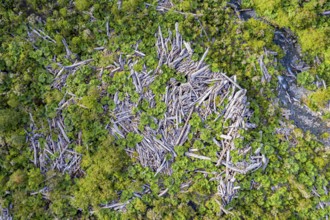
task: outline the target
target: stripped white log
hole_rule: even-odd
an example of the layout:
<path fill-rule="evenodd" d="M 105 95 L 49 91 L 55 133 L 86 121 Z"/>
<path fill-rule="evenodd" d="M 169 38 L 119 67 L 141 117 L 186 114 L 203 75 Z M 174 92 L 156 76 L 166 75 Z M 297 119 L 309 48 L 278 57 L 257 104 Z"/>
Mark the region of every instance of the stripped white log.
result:
<path fill-rule="evenodd" d="M 211 160 L 211 158 L 204 156 L 198 155 L 193 153 L 187 152 L 185 152 L 185 154 L 186 156 L 195 158 L 205 160 Z"/>
<path fill-rule="evenodd" d="M 223 166 L 224 165 L 231 170 L 242 174 L 246 174 L 246 171 L 235 167 L 223 161 L 222 162 Z"/>
<path fill-rule="evenodd" d="M 70 141 L 65 132 L 61 124 L 61 122 L 60 124 L 58 120 L 57 123 L 57 124 L 63 136 L 67 142 L 68 143 L 70 143 Z"/>
<path fill-rule="evenodd" d="M 321 13 L 323 14 L 321 15 L 330 15 L 330 11 L 325 11 Z"/>
<path fill-rule="evenodd" d="M 164 195 L 168 192 L 169 189 L 167 188 L 161 192 L 158 196 L 159 197 L 163 196 Z"/>
<path fill-rule="evenodd" d="M 207 65 L 203 67 L 195 72 L 191 74 L 190 74 L 193 80 L 197 75 L 199 75 L 200 74 L 209 68 L 209 66 Z"/>
<path fill-rule="evenodd" d="M 79 66 L 84 65 L 94 60 L 92 59 L 86 59 L 88 60 L 81 61 L 77 63 L 73 64 L 69 66 L 64 66 L 64 69 L 72 69 Z"/>
<path fill-rule="evenodd" d="M 108 37 L 110 37 L 110 32 L 109 25 L 109 21 L 107 21 L 106 24 L 106 32 Z"/>
<path fill-rule="evenodd" d="M 209 51 L 209 48 L 207 48 L 207 49 L 204 53 L 202 57 L 197 66 L 197 69 L 199 69 L 202 64 L 203 64 L 204 60 L 206 57 Z"/>
<path fill-rule="evenodd" d="M 64 37 L 62 40 L 62 42 L 65 48 L 67 55 L 68 59 L 72 54 L 72 53 L 68 46 L 66 41 Z"/>

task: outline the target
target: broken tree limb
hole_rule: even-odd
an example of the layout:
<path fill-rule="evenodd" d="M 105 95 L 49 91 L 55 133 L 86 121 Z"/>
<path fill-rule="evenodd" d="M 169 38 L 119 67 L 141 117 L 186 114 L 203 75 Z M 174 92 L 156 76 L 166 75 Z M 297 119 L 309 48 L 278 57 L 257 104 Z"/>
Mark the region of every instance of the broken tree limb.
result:
<path fill-rule="evenodd" d="M 64 66 L 64 69 L 72 69 L 79 66 L 84 65 L 94 60 L 92 59 L 86 59 L 88 60 L 81 61 L 77 63 L 73 64 L 69 66 Z"/>

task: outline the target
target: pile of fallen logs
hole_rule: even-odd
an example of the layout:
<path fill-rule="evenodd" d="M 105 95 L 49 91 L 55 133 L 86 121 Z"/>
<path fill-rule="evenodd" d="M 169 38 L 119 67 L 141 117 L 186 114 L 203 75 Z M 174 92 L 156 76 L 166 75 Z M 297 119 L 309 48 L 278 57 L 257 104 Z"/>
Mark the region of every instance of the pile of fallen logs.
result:
<path fill-rule="evenodd" d="M 73 176 L 78 175 L 80 171 L 80 165 L 81 155 L 73 150 L 70 145 L 72 142 L 68 137 L 65 131 L 65 127 L 63 122 L 63 118 L 59 116 L 51 120 L 48 120 L 48 125 L 42 128 L 42 130 L 47 132 L 40 132 L 41 128 L 37 127 L 35 122 L 31 113 L 30 114 L 30 131 L 27 131 L 28 136 L 30 143 L 31 149 L 33 152 L 33 161 L 34 165 L 40 168 L 42 172 L 46 172 L 50 170 L 57 170 L 61 172 L 67 172 Z"/>
<path fill-rule="evenodd" d="M 0 220 L 11 220 L 13 219 L 9 212 L 8 208 L 2 208 L 1 204 L 0 206 Z"/>
<path fill-rule="evenodd" d="M 166 104 L 167 109 L 162 119 L 152 118 L 157 126 L 156 130 L 147 125 L 142 133 L 138 128 L 142 112 L 133 113 L 133 109 L 138 107 L 138 103 L 132 103 L 128 94 L 123 101 L 119 101 L 117 93 L 113 96 L 116 106 L 112 114 L 114 118 L 111 125 L 107 127 L 112 135 L 123 138 L 129 133 L 133 132 L 143 136 L 143 141 L 136 145 L 135 149 L 139 156 L 138 160 L 143 165 L 151 168 L 157 173 L 161 172 L 171 174 L 170 162 L 165 155 L 171 153 L 174 159 L 176 156 L 174 148 L 179 145 L 183 145 L 187 139 L 190 129 L 189 121 L 193 112 L 197 113 L 203 121 L 208 115 L 215 114 L 230 125 L 225 129 L 226 133 L 221 134 L 221 140 L 213 139 L 219 148 L 218 160 L 216 166 L 225 166 L 225 172 L 218 175 L 219 187 L 219 192 L 224 204 L 230 202 L 239 188 L 234 186 L 236 173 L 245 174 L 250 171 L 256 170 L 266 162 L 266 158 L 258 152 L 252 152 L 250 147 L 241 150 L 243 154 L 255 154 L 250 157 L 250 162 L 242 162 L 234 165 L 231 161 L 230 151 L 235 150 L 234 139 L 239 137 L 239 130 L 256 126 L 245 121 L 251 113 L 248 109 L 248 105 L 246 97 L 246 90 L 241 88 L 236 82 L 236 78 L 228 76 L 220 72 L 212 72 L 204 60 L 209 50 L 206 50 L 200 61 L 196 62 L 192 60 L 193 51 L 188 42 L 183 41 L 176 24 L 175 36 L 170 31 L 168 37 L 164 38 L 160 28 L 157 35 L 156 45 L 159 61 L 157 69 L 148 71 L 146 65 L 140 73 L 134 70 L 134 62 L 128 61 L 131 72 L 130 76 L 134 84 L 136 91 L 140 96 L 140 101 L 147 100 L 151 109 L 156 107 L 155 96 L 149 87 L 158 75 L 162 74 L 161 66 L 166 65 L 174 69 L 180 74 L 184 74 L 187 80 L 184 84 L 173 79 L 169 81 L 161 101 Z M 194 148 L 185 153 L 186 156 L 203 160 L 212 160 L 208 157 L 197 153 Z M 215 102 L 220 99 L 220 103 Z"/>

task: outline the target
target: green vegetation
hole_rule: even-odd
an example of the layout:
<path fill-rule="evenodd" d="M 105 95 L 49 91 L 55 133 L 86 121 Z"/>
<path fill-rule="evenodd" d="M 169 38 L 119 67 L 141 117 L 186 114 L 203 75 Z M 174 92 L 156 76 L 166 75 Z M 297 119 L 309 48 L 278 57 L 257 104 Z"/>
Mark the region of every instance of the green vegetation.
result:
<path fill-rule="evenodd" d="M 284 54 L 273 42 L 275 27 L 291 29 L 297 38 L 306 61 L 312 68 L 297 75 L 298 84 L 314 91 L 305 102 L 315 110 L 327 105 L 330 98 L 330 18 L 320 14 L 330 8 L 328 1 L 243 0 L 244 8 L 254 8 L 258 14 L 275 26 L 270 26 L 261 20 L 253 19 L 246 21 L 239 20 L 234 10 L 223 0 L 196 1 L 192 0 L 172 0 L 173 6 L 164 13 L 157 10 L 157 1 L 145 0 L 110 1 L 70 0 L 49 1 L 43 0 L 7 0 L 0 3 L 0 203 L 0 208 L 8 208 L 14 219 L 216 219 L 324 219 L 330 212 L 330 206 L 324 204 L 330 201 L 330 165 L 329 150 L 316 141 L 314 136 L 294 127 L 281 116 L 279 108 L 272 102 L 277 93 L 276 76 L 283 70 L 277 62 Z M 199 61 L 206 49 L 210 48 L 205 60 L 213 72 L 223 72 L 229 75 L 236 75 L 238 84 L 247 90 L 248 102 L 253 113 L 249 120 L 256 125 L 255 129 L 240 131 L 244 139 L 235 140 L 236 150 L 232 155 L 232 160 L 236 162 L 243 160 L 240 148 L 247 145 L 251 146 L 251 153 L 259 150 L 269 159 L 268 165 L 253 172 L 235 177 L 240 188 L 236 198 L 229 204 L 224 204 L 218 195 L 216 171 L 225 171 L 225 167 L 215 165 L 218 149 L 212 138 L 221 139 L 221 135 L 227 125 L 214 114 L 204 121 L 193 113 L 188 123 L 192 130 L 183 146 L 175 146 L 176 158 L 166 154 L 167 161 L 173 161 L 171 175 L 156 172 L 137 163 L 138 153 L 132 150 L 144 137 L 133 132 L 123 138 L 111 135 L 107 127 L 112 121 L 111 111 L 117 106 L 111 97 L 117 94 L 120 101 L 129 96 L 131 101 L 139 104 L 135 111 L 141 111 L 140 132 L 147 125 L 157 128 L 150 116 L 161 119 L 166 111 L 166 104 L 158 101 L 153 109 L 146 100 L 140 102 L 130 76 L 131 72 L 126 64 L 120 71 L 112 72 L 116 67 L 111 65 L 121 57 L 132 56 L 136 71 L 142 71 L 145 65 L 150 69 L 156 69 L 158 62 L 154 36 L 159 26 L 164 30 L 175 30 L 176 21 L 185 41 L 191 43 L 195 60 Z M 32 136 L 31 116 L 40 134 L 49 134 L 56 141 L 59 135 L 57 131 L 48 129 L 49 122 L 61 114 L 69 142 L 68 147 L 82 155 L 80 171 L 70 175 L 57 169 L 42 170 L 33 163 L 34 153 L 29 141 Z M 150 87 L 157 101 L 166 91 L 166 86 L 170 78 L 185 84 L 186 78 L 166 65 Z M 88 59 L 94 59 L 87 65 L 82 65 L 66 78 L 65 85 L 60 80 L 69 70 L 64 68 L 61 76 L 57 75 L 63 68 Z M 200 160 L 184 156 L 190 147 L 212 160 Z M 259 64 L 261 55 L 272 79 L 269 83 L 262 82 L 263 73 Z M 324 80 L 328 88 L 318 90 L 315 85 L 316 75 Z M 276 131 L 284 121 L 291 132 L 287 134 Z M 127 205 L 122 211 L 107 207 L 111 203 Z M 138 59 L 133 57 L 138 42 L 138 49 L 146 55 Z M 59 109 L 62 100 L 68 101 L 64 108 Z M 38 137 L 41 143 L 46 143 L 45 137 Z M 265 51 L 277 52 L 265 56 Z M 61 155 L 53 155 L 53 161 Z M 69 53 L 63 41 L 67 42 Z M 193 137 L 201 138 L 193 142 Z"/>
<path fill-rule="evenodd" d="M 329 103 L 330 97 L 330 87 L 326 88 L 328 89 L 319 89 L 313 93 L 308 97 L 307 104 L 313 109 L 325 108 Z"/>

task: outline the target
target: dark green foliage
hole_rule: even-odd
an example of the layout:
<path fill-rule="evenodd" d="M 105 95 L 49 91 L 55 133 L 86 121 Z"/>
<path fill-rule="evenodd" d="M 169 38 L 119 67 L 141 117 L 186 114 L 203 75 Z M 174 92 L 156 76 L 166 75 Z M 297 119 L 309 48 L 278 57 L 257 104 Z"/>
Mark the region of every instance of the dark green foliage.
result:
<path fill-rule="evenodd" d="M 0 131 L 1 133 L 5 133 L 9 131 L 15 130 L 19 127 L 18 126 L 22 120 L 22 116 L 19 112 L 8 109 L 2 109 L 4 110 L 0 110 Z"/>

